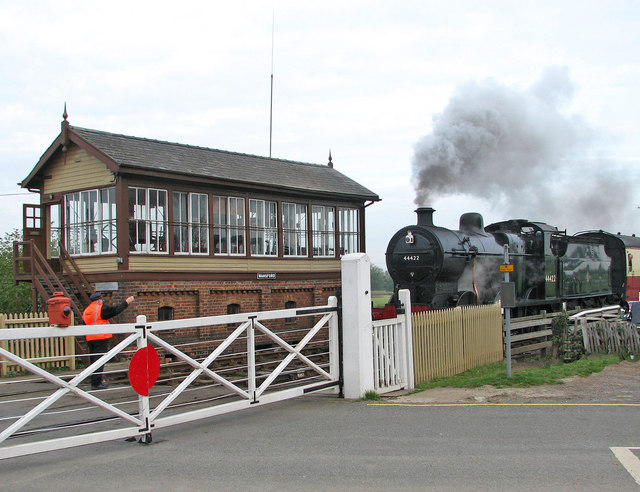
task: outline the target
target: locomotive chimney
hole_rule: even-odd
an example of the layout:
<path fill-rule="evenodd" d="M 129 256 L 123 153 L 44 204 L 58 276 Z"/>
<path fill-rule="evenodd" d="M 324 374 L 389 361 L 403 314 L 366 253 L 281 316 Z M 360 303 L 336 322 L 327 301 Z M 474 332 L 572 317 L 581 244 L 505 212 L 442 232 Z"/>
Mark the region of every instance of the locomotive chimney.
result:
<path fill-rule="evenodd" d="M 428 207 L 421 207 L 415 210 L 417 216 L 417 225 L 422 226 L 433 226 L 433 214 L 435 211 L 435 209 Z"/>

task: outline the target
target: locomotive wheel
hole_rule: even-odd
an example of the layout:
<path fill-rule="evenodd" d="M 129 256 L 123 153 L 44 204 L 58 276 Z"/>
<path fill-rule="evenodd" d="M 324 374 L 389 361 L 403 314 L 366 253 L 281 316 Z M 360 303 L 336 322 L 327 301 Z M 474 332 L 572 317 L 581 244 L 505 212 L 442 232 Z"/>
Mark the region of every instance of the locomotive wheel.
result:
<path fill-rule="evenodd" d="M 433 297 L 431 304 L 432 309 L 441 309 L 451 307 L 452 303 L 450 301 L 450 296 L 446 294 L 438 294 Z"/>
<path fill-rule="evenodd" d="M 527 300 L 529 300 L 537 298 L 537 287 L 533 286 L 535 287 L 531 287 L 526 291 L 525 298 Z"/>
<path fill-rule="evenodd" d="M 458 298 L 456 306 L 464 306 L 473 305 L 477 304 L 477 301 L 475 293 L 468 291 L 463 291 L 458 294 Z"/>
<path fill-rule="evenodd" d="M 538 298 L 537 293 L 538 290 L 536 286 L 528 288 L 525 294 L 525 300 L 529 301 L 530 300 Z M 525 306 L 522 311 L 521 316 L 528 316 L 537 314 L 540 310 L 534 306 Z"/>

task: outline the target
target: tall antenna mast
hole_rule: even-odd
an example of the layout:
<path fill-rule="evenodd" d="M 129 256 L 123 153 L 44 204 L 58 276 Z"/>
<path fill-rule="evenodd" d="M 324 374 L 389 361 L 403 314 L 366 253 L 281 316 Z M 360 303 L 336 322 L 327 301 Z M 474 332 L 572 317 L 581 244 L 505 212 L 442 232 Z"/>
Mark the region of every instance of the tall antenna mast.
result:
<path fill-rule="evenodd" d="M 270 99 L 270 118 L 269 141 L 269 156 L 271 159 L 272 151 L 272 139 L 273 117 L 273 70 L 274 48 L 274 33 L 275 13 L 274 9 L 272 17 L 272 48 L 271 71 L 271 76 Z"/>

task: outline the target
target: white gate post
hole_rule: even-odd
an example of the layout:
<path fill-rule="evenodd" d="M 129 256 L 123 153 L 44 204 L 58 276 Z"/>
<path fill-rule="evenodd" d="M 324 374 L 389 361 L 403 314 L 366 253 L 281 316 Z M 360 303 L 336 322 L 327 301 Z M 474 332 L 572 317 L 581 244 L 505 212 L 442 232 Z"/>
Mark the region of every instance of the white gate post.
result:
<path fill-rule="evenodd" d="M 352 253 L 342 257 L 341 261 L 342 295 L 343 353 L 343 366 L 344 394 L 345 398 L 354 399 L 363 397 L 367 391 L 374 391 L 373 358 L 372 325 L 370 276 L 370 259 L 365 253 Z"/>
<path fill-rule="evenodd" d="M 407 385 L 407 389 L 411 390 L 414 389 L 414 375 L 413 352 L 412 329 L 412 319 L 411 306 L 410 291 L 406 289 L 402 289 L 398 291 L 398 297 L 400 302 L 404 308 L 404 333 L 401 334 L 404 352 L 403 356 L 404 362 L 401 366 L 407 372 L 403 375 Z"/>
<path fill-rule="evenodd" d="M 338 313 L 334 312 L 328 324 L 329 340 L 329 348 L 330 372 L 332 380 L 337 381 L 340 377 L 340 349 L 339 338 Z M 328 299 L 328 305 L 333 308 L 338 308 L 338 301 L 336 296 L 330 296 Z M 336 387 L 336 393 L 338 393 L 338 388 Z"/>

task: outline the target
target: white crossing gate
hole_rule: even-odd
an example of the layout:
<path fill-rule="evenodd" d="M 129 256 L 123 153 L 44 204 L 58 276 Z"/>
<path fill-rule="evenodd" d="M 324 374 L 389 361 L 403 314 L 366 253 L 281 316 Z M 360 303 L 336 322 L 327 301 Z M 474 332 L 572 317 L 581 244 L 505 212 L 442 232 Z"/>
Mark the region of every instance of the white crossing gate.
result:
<path fill-rule="evenodd" d="M 150 443 L 152 430 L 286 399 L 339 385 L 338 309 L 336 297 L 330 297 L 327 306 L 289 309 L 148 323 L 143 315 L 137 323 L 106 325 L 5 329 L 0 331 L 0 340 L 31 339 L 104 333 L 112 333 L 122 340 L 99 359 L 82 370 L 62 374 L 48 371 L 0 347 L 0 364 L 3 358 L 33 374 L 0 380 L 0 459 L 110 440 L 136 437 Z M 163 367 L 160 381 L 144 395 L 136 394 L 129 383 L 113 384 L 106 390 L 91 391 L 83 385 L 101 366 L 119 356 L 126 361 L 130 358 L 127 350 L 146 349 L 149 345 L 160 353 Z M 182 343 L 188 337 L 192 342 Z"/>
<path fill-rule="evenodd" d="M 402 308 L 398 309 L 398 316 L 392 319 L 374 320 L 372 324 L 374 385 L 376 392 L 383 393 L 403 389 L 413 388 L 413 361 L 411 337 L 411 307 L 408 291 L 401 291 L 400 296 Z"/>

